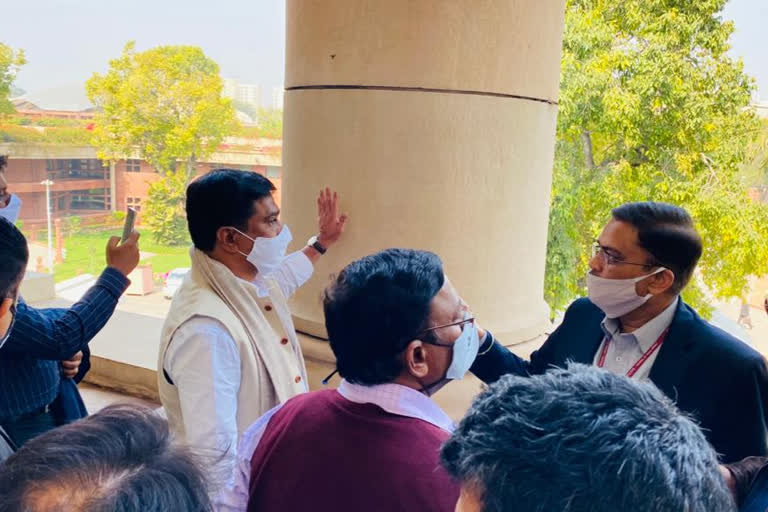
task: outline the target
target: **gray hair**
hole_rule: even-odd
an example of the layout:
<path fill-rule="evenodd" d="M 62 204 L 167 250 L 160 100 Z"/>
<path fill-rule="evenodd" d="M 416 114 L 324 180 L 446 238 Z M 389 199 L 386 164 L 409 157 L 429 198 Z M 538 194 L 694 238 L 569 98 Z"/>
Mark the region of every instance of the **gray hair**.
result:
<path fill-rule="evenodd" d="M 0 510 L 32 512 L 42 511 L 119 512 L 206 512 L 212 509 L 207 493 L 207 482 L 197 461 L 185 448 L 172 443 L 167 422 L 148 408 L 117 404 L 74 423 L 55 429 L 29 441 L 0 467 Z"/>
<path fill-rule="evenodd" d="M 735 505 L 719 472 L 717 456 L 696 424 L 676 409 L 675 405 L 652 384 L 641 383 L 592 367 L 572 363 L 567 369 L 554 369 L 542 375 L 527 377 L 505 376 L 476 398 L 470 410 L 442 449 L 442 461 L 447 470 L 482 499 L 485 512 L 515 511 L 520 512 L 560 511 L 565 512 L 678 512 L 733 511 Z"/>

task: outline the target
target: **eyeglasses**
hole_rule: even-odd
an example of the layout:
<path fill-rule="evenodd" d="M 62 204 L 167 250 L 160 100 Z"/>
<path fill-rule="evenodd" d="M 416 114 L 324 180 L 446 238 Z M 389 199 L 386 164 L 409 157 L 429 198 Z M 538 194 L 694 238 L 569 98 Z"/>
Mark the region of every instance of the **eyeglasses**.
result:
<path fill-rule="evenodd" d="M 475 321 L 475 317 L 470 317 L 457 322 L 454 322 L 433 327 L 424 330 L 418 333 L 417 336 L 420 336 L 426 333 L 432 332 L 439 329 L 455 326 L 461 327 L 462 332 L 464 328 L 467 324 L 473 325 Z M 452 346 L 452 344 L 448 344 L 440 343 L 436 341 L 425 340 L 425 342 L 431 344 L 441 346 Z"/>
<path fill-rule="evenodd" d="M 475 323 L 475 317 L 470 317 L 457 322 L 453 322 L 432 327 L 420 331 L 413 337 L 408 337 L 407 341 L 400 351 L 405 350 L 412 339 L 417 338 L 425 334 L 436 330 L 454 326 L 460 326 L 463 331 L 465 325 Z M 421 340 L 424 342 L 432 345 L 445 346 L 452 346 L 452 344 L 445 344 L 437 342 L 433 340 Z"/>
<path fill-rule="evenodd" d="M 624 261 L 621 256 L 619 256 L 612 254 L 610 249 L 603 248 L 597 240 L 593 242 L 592 249 L 592 257 L 599 255 L 603 256 L 603 260 L 606 265 L 629 265 L 647 267 L 658 266 L 658 263 L 653 262 L 645 263 L 637 263 Z"/>

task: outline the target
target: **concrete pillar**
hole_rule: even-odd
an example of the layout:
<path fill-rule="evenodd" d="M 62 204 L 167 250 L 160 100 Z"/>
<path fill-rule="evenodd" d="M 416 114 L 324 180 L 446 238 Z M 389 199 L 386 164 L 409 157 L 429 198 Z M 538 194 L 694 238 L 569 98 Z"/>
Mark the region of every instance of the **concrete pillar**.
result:
<path fill-rule="evenodd" d="M 282 208 L 300 247 L 317 228 L 314 208 L 317 191 L 326 184 L 338 189 L 344 209 L 352 217 L 345 237 L 319 264 L 312 280 L 299 291 L 292 304 L 298 330 L 320 337 L 325 337 L 320 296 L 331 275 L 355 258 L 392 246 L 433 250 L 443 258 L 446 271 L 482 323 L 507 343 L 522 341 L 542 333 L 548 323 L 548 309 L 542 297 L 565 0 L 418 0 L 288 0 Z"/>

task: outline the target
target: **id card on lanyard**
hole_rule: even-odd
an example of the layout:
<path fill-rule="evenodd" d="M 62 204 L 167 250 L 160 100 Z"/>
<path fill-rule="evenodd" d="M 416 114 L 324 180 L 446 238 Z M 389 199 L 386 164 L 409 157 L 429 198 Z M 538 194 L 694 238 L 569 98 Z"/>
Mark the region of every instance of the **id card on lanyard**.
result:
<path fill-rule="evenodd" d="M 642 355 L 628 371 L 625 375 L 631 379 L 643 365 L 651 356 L 663 343 L 669 330 L 667 328 L 648 350 L 644 353 Z M 603 368 L 604 366 L 609 346 L 612 338 L 606 337 L 603 343 L 603 345 L 597 365 L 598 367 Z"/>

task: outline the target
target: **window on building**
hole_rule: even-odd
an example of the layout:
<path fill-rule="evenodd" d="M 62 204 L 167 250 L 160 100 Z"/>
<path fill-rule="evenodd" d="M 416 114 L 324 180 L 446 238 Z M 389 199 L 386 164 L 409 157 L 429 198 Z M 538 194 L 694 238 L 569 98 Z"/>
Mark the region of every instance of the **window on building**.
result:
<path fill-rule="evenodd" d="M 141 198 L 137 197 L 127 197 L 126 200 L 126 204 L 127 206 L 132 208 L 138 212 L 142 211 L 141 210 Z"/>
<path fill-rule="evenodd" d="M 91 189 L 87 190 L 79 190 L 71 192 L 70 201 L 70 209 L 75 210 L 104 210 L 108 209 L 108 205 L 109 189 Z"/>
<path fill-rule="evenodd" d="M 141 161 L 138 159 L 127 159 L 125 162 L 125 166 L 126 172 L 140 172 L 141 170 Z"/>
<path fill-rule="evenodd" d="M 277 179 L 281 177 L 281 171 L 280 167 L 270 166 L 269 165 L 266 169 L 266 177 L 270 179 Z"/>

